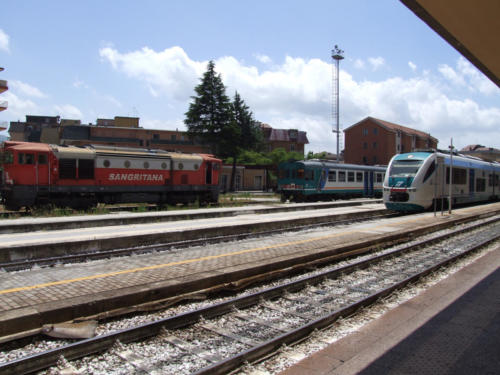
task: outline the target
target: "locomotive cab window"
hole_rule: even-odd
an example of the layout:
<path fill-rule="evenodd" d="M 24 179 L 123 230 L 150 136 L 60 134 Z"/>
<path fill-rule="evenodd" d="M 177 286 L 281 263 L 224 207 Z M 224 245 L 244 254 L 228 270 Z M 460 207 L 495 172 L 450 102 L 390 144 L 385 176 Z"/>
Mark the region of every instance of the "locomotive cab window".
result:
<path fill-rule="evenodd" d="M 43 165 L 47 164 L 47 155 L 43 154 L 39 154 L 38 157 L 38 163 L 39 165 Z"/>

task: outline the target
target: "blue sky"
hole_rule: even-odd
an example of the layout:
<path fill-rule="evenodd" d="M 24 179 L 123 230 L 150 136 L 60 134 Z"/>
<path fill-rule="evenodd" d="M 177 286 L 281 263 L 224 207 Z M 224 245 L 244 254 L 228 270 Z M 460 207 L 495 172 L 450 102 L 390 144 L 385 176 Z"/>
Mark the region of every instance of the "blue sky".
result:
<path fill-rule="evenodd" d="M 0 114 L 0 122 L 24 120 L 26 114 L 55 115 L 94 124 L 96 119 L 123 116 L 140 117 L 140 125 L 146 128 L 169 129 L 184 129 L 183 119 L 196 86 L 210 59 L 214 61 L 231 98 L 237 90 L 250 107 L 256 120 L 268 123 L 275 128 L 296 128 L 306 131 L 310 142 L 305 151 L 335 151 L 336 139 L 332 131 L 332 72 L 331 49 L 338 44 L 345 52 L 340 67 L 340 122 L 344 129 L 368 116 L 419 129 L 438 138 L 440 148 L 446 149 L 451 138 L 458 149 L 474 142 L 500 149 L 500 89 L 489 80 L 408 9 L 397 0 L 285 0 L 250 1 L 218 0 L 66 1 L 2 0 L 0 28 L 0 66 L 5 68 L 0 78 L 8 81 L 9 89 L 0 99 L 9 101 L 9 108 Z"/>

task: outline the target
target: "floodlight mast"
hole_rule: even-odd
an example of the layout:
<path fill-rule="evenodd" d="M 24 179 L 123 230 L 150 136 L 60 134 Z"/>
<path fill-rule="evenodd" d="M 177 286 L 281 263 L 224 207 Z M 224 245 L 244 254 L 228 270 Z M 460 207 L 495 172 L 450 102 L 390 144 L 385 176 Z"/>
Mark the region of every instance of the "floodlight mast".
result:
<path fill-rule="evenodd" d="M 334 129 L 331 130 L 336 134 L 336 153 L 337 162 L 341 161 L 340 160 L 340 134 L 339 111 L 339 64 L 340 60 L 344 59 L 343 55 L 344 51 L 340 49 L 336 44 L 331 52 L 331 57 L 335 62 L 335 66 L 333 88 L 333 117 L 336 121 L 336 125 Z"/>

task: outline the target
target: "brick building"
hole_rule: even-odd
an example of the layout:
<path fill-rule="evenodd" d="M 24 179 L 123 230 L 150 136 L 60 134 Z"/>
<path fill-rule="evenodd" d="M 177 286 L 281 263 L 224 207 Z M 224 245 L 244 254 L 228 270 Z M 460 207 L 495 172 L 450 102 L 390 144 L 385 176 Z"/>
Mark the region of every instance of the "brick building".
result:
<path fill-rule="evenodd" d="M 344 159 L 345 163 L 369 165 L 387 165 L 393 155 L 399 153 L 410 152 L 416 149 L 436 149 L 438 140 L 427 133 L 403 126 L 371 117 L 368 117 L 344 130 L 345 138 L 345 142 Z"/>
<path fill-rule="evenodd" d="M 307 137 L 306 132 L 295 129 L 273 129 L 270 125 L 263 123 L 258 123 L 261 127 L 264 138 L 265 148 L 265 152 L 270 152 L 275 149 L 282 148 L 289 152 L 298 152 L 304 154 L 305 148 L 305 144 L 309 144 Z"/>

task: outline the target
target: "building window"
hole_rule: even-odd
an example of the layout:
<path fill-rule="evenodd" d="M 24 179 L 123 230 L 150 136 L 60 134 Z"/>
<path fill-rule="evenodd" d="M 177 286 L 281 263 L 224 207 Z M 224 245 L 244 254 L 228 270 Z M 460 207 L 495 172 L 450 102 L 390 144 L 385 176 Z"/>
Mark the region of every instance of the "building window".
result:
<path fill-rule="evenodd" d="M 373 128 L 373 134 L 376 135 L 378 134 L 378 129 L 377 128 Z"/>
<path fill-rule="evenodd" d="M 377 164 L 378 160 L 377 162 L 377 156 L 373 156 L 373 163 L 376 164 Z"/>
<path fill-rule="evenodd" d="M 376 149 L 377 147 L 377 142 L 373 142 L 373 149 Z"/>
<path fill-rule="evenodd" d="M 160 135 L 158 134 L 153 134 L 153 140 L 159 140 L 160 139 Z"/>
<path fill-rule="evenodd" d="M 368 148 L 367 143 L 368 142 L 364 142 L 363 145 L 363 149 L 367 149 Z"/>
<path fill-rule="evenodd" d="M 369 135 L 367 134 L 369 133 L 367 128 L 364 128 L 362 131 L 362 135 L 365 136 Z"/>
<path fill-rule="evenodd" d="M 367 157 L 365 156 L 363 156 L 363 164 L 367 164 Z"/>
<path fill-rule="evenodd" d="M 293 144 L 290 144 L 290 151 L 293 152 L 295 151 L 295 144 L 291 143 Z"/>

